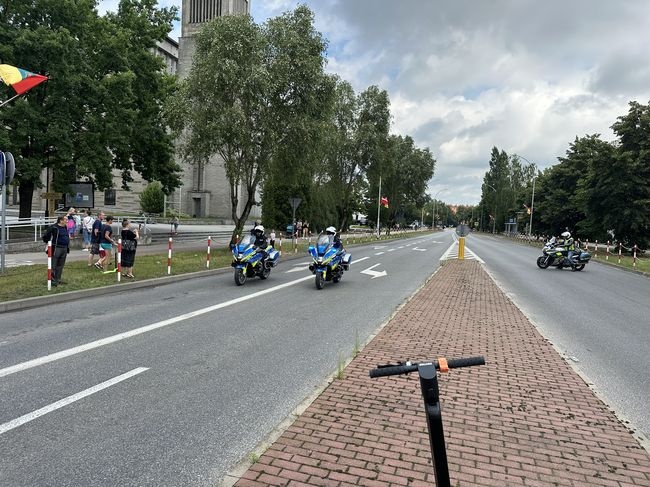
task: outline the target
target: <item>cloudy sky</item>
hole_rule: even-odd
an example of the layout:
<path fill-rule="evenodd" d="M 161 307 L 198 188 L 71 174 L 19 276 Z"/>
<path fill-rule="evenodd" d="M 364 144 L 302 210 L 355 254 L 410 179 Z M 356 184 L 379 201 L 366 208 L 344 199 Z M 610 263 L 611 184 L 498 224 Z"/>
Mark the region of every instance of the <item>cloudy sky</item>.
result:
<path fill-rule="evenodd" d="M 434 178 L 429 182 L 429 193 L 449 203 L 472 204 L 479 202 L 482 178 L 487 170 L 492 147 L 518 154 L 542 168 L 555 164 L 575 137 L 599 132 L 606 140 L 614 139 L 610 127 L 617 117 L 626 113 L 628 101 L 650 102 L 650 3 L 646 0 L 544 0 L 400 0 L 315 0 L 298 2 L 291 0 L 251 0 L 251 13 L 258 23 L 305 2 L 315 12 L 316 26 L 329 41 L 327 69 L 352 83 L 357 93 L 374 84 L 389 92 L 393 117 L 392 133 L 412 136 L 420 147 L 429 147 L 437 161 Z M 160 5 L 180 4 L 180 0 L 162 0 Z M 108 8 L 117 0 L 103 0 L 101 8 Z M 179 36 L 179 27 L 171 35 Z"/>

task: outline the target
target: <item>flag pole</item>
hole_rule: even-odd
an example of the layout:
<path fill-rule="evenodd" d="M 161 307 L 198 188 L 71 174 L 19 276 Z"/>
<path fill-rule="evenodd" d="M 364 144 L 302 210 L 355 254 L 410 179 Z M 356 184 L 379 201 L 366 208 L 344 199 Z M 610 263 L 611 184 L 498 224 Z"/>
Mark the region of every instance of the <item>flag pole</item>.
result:
<path fill-rule="evenodd" d="M 381 192 L 381 176 L 380 174 L 379 183 L 378 203 L 377 218 L 377 236 L 379 239 L 380 235 L 380 222 Z"/>
<path fill-rule="evenodd" d="M 16 98 L 17 98 L 22 95 L 21 94 L 17 94 L 11 98 L 1 103 L 0 104 L 0 108 L 7 104 Z"/>

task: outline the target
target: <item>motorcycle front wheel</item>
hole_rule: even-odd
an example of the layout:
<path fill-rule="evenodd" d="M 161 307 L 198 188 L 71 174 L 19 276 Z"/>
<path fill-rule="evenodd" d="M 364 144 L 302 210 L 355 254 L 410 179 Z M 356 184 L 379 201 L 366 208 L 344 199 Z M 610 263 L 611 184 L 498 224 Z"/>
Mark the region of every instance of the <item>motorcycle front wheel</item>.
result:
<path fill-rule="evenodd" d="M 547 269 L 550 263 L 550 259 L 546 256 L 539 256 L 537 260 L 537 266 L 542 269 Z"/>
<path fill-rule="evenodd" d="M 237 286 L 239 286 L 243 285 L 246 281 L 247 277 L 246 276 L 245 270 L 242 268 L 236 268 L 234 272 L 234 279 Z"/>
<path fill-rule="evenodd" d="M 325 280 L 322 272 L 316 272 L 315 279 L 315 284 L 317 289 L 320 290 L 323 288 Z"/>

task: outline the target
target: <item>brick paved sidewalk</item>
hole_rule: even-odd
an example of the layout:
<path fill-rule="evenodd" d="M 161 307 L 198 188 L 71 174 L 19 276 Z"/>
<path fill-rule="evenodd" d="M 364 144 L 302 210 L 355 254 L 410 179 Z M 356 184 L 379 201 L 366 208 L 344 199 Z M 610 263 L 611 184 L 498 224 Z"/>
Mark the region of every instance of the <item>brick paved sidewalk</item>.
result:
<path fill-rule="evenodd" d="M 484 354 L 487 366 L 452 370 L 440 378 L 442 412 L 451 480 L 453 486 L 650 486 L 650 455 L 522 314 L 497 287 L 477 262 L 449 261 L 346 368 L 344 380 L 335 380 L 241 477 L 236 486 L 309 485 L 346 486 L 435 485 L 418 375 L 370 379 L 367 372 L 377 364 L 404 359 L 419 361 L 444 356 L 450 358 Z"/>

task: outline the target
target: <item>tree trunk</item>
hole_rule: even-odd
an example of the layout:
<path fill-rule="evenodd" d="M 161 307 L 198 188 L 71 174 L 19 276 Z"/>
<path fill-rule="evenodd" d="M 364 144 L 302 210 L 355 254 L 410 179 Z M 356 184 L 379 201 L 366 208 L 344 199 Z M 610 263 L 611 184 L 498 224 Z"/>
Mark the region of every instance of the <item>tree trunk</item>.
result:
<path fill-rule="evenodd" d="M 19 219 L 25 218 L 27 219 L 31 218 L 32 208 L 32 200 L 35 186 L 33 181 L 22 181 L 18 187 L 19 195 Z"/>

